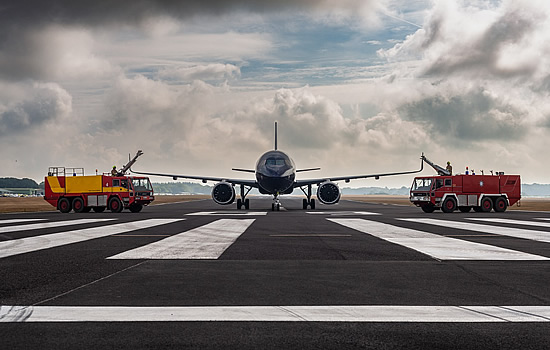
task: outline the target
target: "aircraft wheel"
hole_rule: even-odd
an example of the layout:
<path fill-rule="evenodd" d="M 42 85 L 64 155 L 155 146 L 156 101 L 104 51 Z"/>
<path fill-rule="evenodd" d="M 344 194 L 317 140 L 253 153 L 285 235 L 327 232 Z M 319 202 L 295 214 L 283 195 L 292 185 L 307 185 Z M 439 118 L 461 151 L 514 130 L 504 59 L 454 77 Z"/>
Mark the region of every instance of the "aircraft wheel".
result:
<path fill-rule="evenodd" d="M 61 198 L 58 202 L 58 207 L 60 212 L 64 213 L 68 213 L 71 211 L 72 207 L 70 201 L 66 198 Z"/>
<path fill-rule="evenodd" d="M 307 210 L 308 205 L 308 201 L 307 199 L 303 199 L 303 209 L 306 210 Z"/>
<path fill-rule="evenodd" d="M 245 198 L 244 205 L 245 209 L 248 210 L 249 210 L 250 206 L 250 202 L 248 198 L 246 200 Z"/>
<path fill-rule="evenodd" d="M 276 210 L 279 211 L 280 211 L 280 205 L 278 202 L 276 205 Z"/>
<path fill-rule="evenodd" d="M 100 207 L 93 207 L 93 211 L 97 213 L 100 213 L 105 211 L 106 207 L 102 206 Z"/>
<path fill-rule="evenodd" d="M 117 197 L 112 197 L 109 201 L 109 208 L 111 212 L 115 213 L 119 213 L 123 210 L 123 206 L 119 198 Z"/>
<path fill-rule="evenodd" d="M 239 197 L 237 200 L 237 208 L 239 211 L 242 207 L 242 201 Z"/>
<path fill-rule="evenodd" d="M 482 200 L 481 205 L 481 210 L 484 212 L 490 212 L 493 208 L 493 203 L 491 199 L 487 197 L 486 197 Z"/>
<path fill-rule="evenodd" d="M 470 206 L 459 206 L 458 208 L 460 212 L 465 213 L 466 213 L 470 212 L 471 208 Z"/>
<path fill-rule="evenodd" d="M 275 211 L 275 203 L 272 203 L 272 211 Z"/>
<path fill-rule="evenodd" d="M 310 206 L 313 211 L 315 208 L 315 201 L 316 200 L 312 199 L 310 201 Z"/>
<path fill-rule="evenodd" d="M 77 197 L 73 199 L 73 204 L 72 202 L 73 209 L 75 213 L 80 213 L 84 211 L 84 202 L 82 198 L 78 197 Z"/>
<path fill-rule="evenodd" d="M 499 197 L 495 202 L 494 208 L 495 212 L 504 212 L 507 208 L 507 203 L 504 197 Z"/>
<path fill-rule="evenodd" d="M 483 211 L 481 207 L 479 206 L 475 206 L 473 208 L 475 213 L 476 212 L 481 212 Z"/>

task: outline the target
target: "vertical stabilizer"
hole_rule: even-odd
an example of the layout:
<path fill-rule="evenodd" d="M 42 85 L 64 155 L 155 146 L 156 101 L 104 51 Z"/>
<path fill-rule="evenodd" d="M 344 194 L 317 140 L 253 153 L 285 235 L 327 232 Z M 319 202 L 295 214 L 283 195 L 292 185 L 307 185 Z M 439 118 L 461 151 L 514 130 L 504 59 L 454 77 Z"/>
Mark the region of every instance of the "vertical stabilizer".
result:
<path fill-rule="evenodd" d="M 277 121 L 275 121 L 275 135 L 274 133 L 275 138 L 274 145 L 274 149 L 277 150 Z"/>

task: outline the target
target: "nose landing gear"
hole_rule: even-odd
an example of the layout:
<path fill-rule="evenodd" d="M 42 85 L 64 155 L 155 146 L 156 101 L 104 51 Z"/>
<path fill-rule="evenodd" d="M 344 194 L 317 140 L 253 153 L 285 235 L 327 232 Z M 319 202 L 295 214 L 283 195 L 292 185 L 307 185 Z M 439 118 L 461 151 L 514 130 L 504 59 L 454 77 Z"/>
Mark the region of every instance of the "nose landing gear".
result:
<path fill-rule="evenodd" d="M 272 206 L 272 211 L 280 211 L 280 202 L 278 198 L 279 193 L 278 195 L 278 193 L 274 195 Z"/>

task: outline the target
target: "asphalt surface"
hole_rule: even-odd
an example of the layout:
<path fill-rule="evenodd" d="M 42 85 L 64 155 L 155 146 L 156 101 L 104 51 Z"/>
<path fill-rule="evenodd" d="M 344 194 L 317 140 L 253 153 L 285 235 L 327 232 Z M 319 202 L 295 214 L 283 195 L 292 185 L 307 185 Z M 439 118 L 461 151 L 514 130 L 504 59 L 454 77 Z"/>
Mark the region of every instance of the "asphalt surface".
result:
<path fill-rule="evenodd" d="M 91 348 L 121 349 L 160 348 L 317 349 L 321 348 L 402 349 L 550 349 L 550 212 L 530 212 L 425 214 L 418 208 L 344 201 L 334 206 L 318 205 L 317 210 L 301 210 L 301 198 L 282 198 L 282 211 L 272 212 L 269 198 L 252 197 L 250 211 L 236 210 L 234 206 L 219 206 L 208 200 L 146 207 L 141 213 L 25 213 L 0 215 L 0 343 L 3 349 L 53 348 L 58 349 Z"/>

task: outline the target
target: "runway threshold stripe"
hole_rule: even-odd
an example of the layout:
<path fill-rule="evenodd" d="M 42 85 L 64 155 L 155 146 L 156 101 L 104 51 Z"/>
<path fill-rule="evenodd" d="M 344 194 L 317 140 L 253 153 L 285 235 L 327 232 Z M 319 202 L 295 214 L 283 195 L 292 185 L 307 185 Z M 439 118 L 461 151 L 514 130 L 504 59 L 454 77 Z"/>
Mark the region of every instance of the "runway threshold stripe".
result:
<path fill-rule="evenodd" d="M 520 225 L 531 226 L 546 227 L 550 227 L 550 222 L 538 222 L 534 221 L 518 220 L 499 218 L 468 218 L 466 219 L 471 220 L 485 222 L 490 222 L 507 224 Z"/>
<path fill-rule="evenodd" d="M 0 220 L 0 225 L 5 224 L 17 223 L 24 222 L 40 221 L 47 220 L 45 219 L 3 219 L 5 220 Z"/>
<path fill-rule="evenodd" d="M 480 232 L 525 239 L 543 242 L 550 243 L 550 232 L 534 230 L 505 227 L 493 226 L 464 222 L 442 220 L 430 219 L 408 219 L 397 219 L 399 220 L 434 225 L 450 228 Z"/>
<path fill-rule="evenodd" d="M 329 215 L 333 216 L 364 215 L 383 215 L 379 213 L 378 213 L 362 211 L 331 211 L 327 212 L 317 211 L 310 211 L 305 213 L 308 213 L 306 214 L 319 215 Z"/>
<path fill-rule="evenodd" d="M 0 227 L 0 233 L 16 232 L 23 231 L 43 229 L 52 228 L 62 227 L 74 225 L 85 224 L 99 222 L 110 221 L 116 219 L 99 219 L 83 219 L 63 221 L 49 222 L 31 224 L 27 224 L 14 226 Z"/>
<path fill-rule="evenodd" d="M 267 215 L 267 212 L 254 212 L 238 211 L 218 212 L 212 211 L 210 212 L 199 212 L 186 214 L 186 215 L 191 216 L 263 216 Z"/>
<path fill-rule="evenodd" d="M 213 321 L 248 322 L 429 322 L 452 323 L 489 322 L 550 322 L 550 306 L 405 306 L 383 305 L 345 305 L 341 306 L 215 306 L 181 307 L 174 306 L 158 307 L 79 306 L 2 306 L 0 310 L 0 322 L 162 322 L 209 322 Z"/>
<path fill-rule="evenodd" d="M 147 220 L 137 221 L 90 228 L 45 235 L 23 238 L 0 242 L 0 258 L 56 247 L 121 233 L 138 230 L 160 225 L 176 222 L 185 219 L 149 219 Z M 108 221 L 113 219 L 104 219 Z"/>
<path fill-rule="evenodd" d="M 479 243 L 452 238 L 425 232 L 362 219 L 328 219 L 328 220 L 353 229 L 382 239 L 420 252 L 440 260 L 550 260 L 550 258 Z"/>
<path fill-rule="evenodd" d="M 108 259 L 216 259 L 243 233 L 256 219 L 221 219 L 203 226 L 181 233 L 144 246 L 109 257 Z"/>

